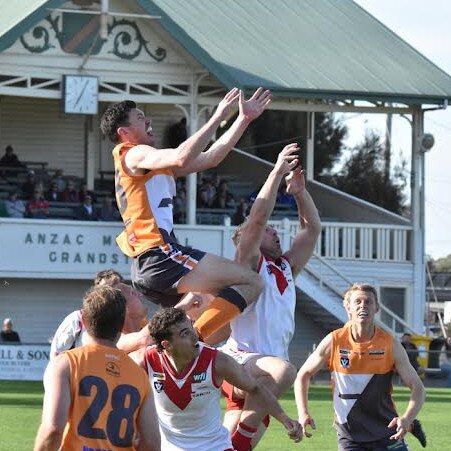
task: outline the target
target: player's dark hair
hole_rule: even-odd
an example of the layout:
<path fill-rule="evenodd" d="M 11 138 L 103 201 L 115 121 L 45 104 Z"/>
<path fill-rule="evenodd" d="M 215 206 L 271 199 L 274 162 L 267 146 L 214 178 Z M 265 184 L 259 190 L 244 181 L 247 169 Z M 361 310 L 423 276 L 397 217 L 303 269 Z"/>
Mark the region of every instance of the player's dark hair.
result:
<path fill-rule="evenodd" d="M 103 134 L 116 144 L 120 142 L 120 139 L 117 133 L 118 127 L 129 126 L 129 113 L 131 110 L 136 108 L 136 103 L 130 100 L 126 100 L 109 106 L 102 116 L 100 127 Z"/>
<path fill-rule="evenodd" d="M 116 271 L 112 269 L 107 269 L 98 272 L 94 280 L 94 286 L 99 286 L 103 285 L 114 286 L 119 283 L 123 283 L 125 282 L 121 274 Z"/>
<path fill-rule="evenodd" d="M 114 340 L 118 338 L 118 334 L 121 332 L 125 320 L 126 306 L 126 301 L 124 296 L 120 290 L 107 285 L 94 287 L 85 294 L 83 301 L 83 308 L 82 315 L 84 324 L 88 333 L 95 338 Z"/>
<path fill-rule="evenodd" d="M 150 335 L 152 336 L 156 344 L 158 352 L 163 352 L 162 340 L 169 340 L 172 336 L 172 332 L 170 329 L 175 325 L 186 320 L 187 317 L 184 311 L 180 309 L 171 307 L 172 308 L 166 308 L 159 311 L 153 316 L 148 325 Z"/>

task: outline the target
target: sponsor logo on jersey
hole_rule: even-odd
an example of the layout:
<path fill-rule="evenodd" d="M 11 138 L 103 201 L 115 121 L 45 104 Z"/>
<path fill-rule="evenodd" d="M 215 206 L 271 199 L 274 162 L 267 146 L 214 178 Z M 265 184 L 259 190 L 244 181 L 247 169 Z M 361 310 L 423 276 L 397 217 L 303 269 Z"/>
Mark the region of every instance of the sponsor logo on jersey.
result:
<path fill-rule="evenodd" d="M 351 350 L 347 349 L 339 349 L 340 356 L 341 355 L 349 355 L 351 352 Z"/>
<path fill-rule="evenodd" d="M 120 371 L 119 367 L 116 363 L 112 362 L 107 362 L 105 370 L 106 370 L 106 373 L 112 376 L 119 377 L 120 375 Z"/>
<path fill-rule="evenodd" d="M 157 393 L 161 393 L 161 390 L 162 392 L 164 388 L 164 384 L 163 380 L 155 380 L 153 385 Z"/>
<path fill-rule="evenodd" d="M 367 353 L 369 353 L 369 355 L 381 355 L 385 354 L 385 351 L 383 350 L 371 350 Z"/>
<path fill-rule="evenodd" d="M 203 371 L 205 372 L 194 374 L 193 373 L 193 378 L 194 382 L 201 382 L 206 380 L 206 371 Z"/>
<path fill-rule="evenodd" d="M 340 364 L 342 368 L 346 369 L 350 367 L 350 361 L 348 357 L 346 356 L 341 356 L 340 359 Z"/>
<path fill-rule="evenodd" d="M 165 379 L 165 375 L 164 373 L 154 372 L 153 375 L 154 375 L 154 379 L 166 380 Z"/>

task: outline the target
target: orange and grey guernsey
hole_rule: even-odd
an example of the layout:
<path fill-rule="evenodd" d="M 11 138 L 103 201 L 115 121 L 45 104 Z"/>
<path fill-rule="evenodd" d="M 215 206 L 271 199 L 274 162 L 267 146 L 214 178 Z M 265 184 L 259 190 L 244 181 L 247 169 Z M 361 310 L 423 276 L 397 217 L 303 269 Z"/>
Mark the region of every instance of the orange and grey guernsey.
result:
<path fill-rule="evenodd" d="M 118 245 L 124 254 L 131 257 L 136 257 L 151 248 L 177 242 L 173 230 L 173 199 L 176 193 L 176 187 L 173 172 L 167 169 L 163 170 L 149 170 L 145 175 L 135 175 L 130 173 L 125 166 L 124 160 L 126 153 L 135 145 L 130 143 L 121 143 L 116 146 L 112 152 L 115 166 L 115 184 L 117 204 L 126 229 L 116 239 Z"/>
<path fill-rule="evenodd" d="M 392 435 L 393 431 L 387 428 L 390 421 L 397 415 L 391 395 L 392 391 L 392 376 L 394 368 L 393 345 L 393 337 L 376 326 L 374 337 L 370 341 L 363 343 L 356 343 L 352 336 L 350 323 L 347 323 L 344 327 L 332 332 L 332 345 L 329 363 L 333 389 L 333 399 L 335 414 L 335 426 L 339 434 L 355 442 L 366 442 L 381 439 Z"/>
<path fill-rule="evenodd" d="M 133 440 L 137 431 L 136 427 L 138 414 L 150 390 L 146 373 L 124 352 L 118 349 L 95 344 L 90 344 L 63 353 L 68 357 L 70 365 L 70 375 L 71 404 L 69 414 L 69 420 L 64 431 L 61 449 L 65 451 L 76 451 L 93 449 L 134 451 Z"/>

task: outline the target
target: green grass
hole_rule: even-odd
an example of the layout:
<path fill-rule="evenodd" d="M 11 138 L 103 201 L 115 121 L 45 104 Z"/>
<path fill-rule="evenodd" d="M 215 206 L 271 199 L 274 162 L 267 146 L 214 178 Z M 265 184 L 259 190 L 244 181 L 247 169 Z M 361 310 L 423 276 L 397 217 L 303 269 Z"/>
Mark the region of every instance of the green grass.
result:
<path fill-rule="evenodd" d="M 40 421 L 43 391 L 41 382 L 22 382 L 0 381 L 0 450 L 27 451 L 32 450 L 35 435 Z M 317 428 L 312 439 L 306 439 L 299 445 L 292 444 L 285 435 L 280 424 L 272 419 L 270 428 L 257 449 L 262 450 L 286 450 L 291 449 L 324 451 L 337 449 L 335 434 L 331 424 L 333 419 L 330 387 L 313 385 L 311 389 L 310 407 L 311 413 L 315 420 Z M 428 443 L 427 449 L 431 451 L 449 449 L 451 441 L 451 426 L 449 421 L 451 414 L 451 389 L 427 389 L 427 400 L 419 416 L 427 435 Z M 396 388 L 394 396 L 399 410 L 403 411 L 409 398 L 409 391 L 404 388 Z M 281 400 L 282 405 L 289 415 L 296 418 L 296 412 L 293 393 L 289 391 Z M 414 437 L 408 434 L 407 438 L 411 451 L 418 451 L 423 449 Z"/>

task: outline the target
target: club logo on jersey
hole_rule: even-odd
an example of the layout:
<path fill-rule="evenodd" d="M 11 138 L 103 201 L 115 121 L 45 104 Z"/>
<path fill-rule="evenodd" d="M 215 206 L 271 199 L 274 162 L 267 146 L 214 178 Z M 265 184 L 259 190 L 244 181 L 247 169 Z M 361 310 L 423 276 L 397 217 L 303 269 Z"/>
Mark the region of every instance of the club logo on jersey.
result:
<path fill-rule="evenodd" d="M 346 369 L 350 367 L 350 361 L 348 357 L 346 356 L 341 356 L 340 359 L 340 364 L 342 368 Z"/>
<path fill-rule="evenodd" d="M 113 362 L 108 362 L 105 369 L 107 374 L 111 375 L 112 376 L 119 377 L 120 375 L 120 370 L 117 364 Z"/>
<path fill-rule="evenodd" d="M 206 371 L 203 371 L 205 372 L 194 374 L 193 373 L 193 378 L 194 382 L 201 382 L 206 380 Z"/>
<path fill-rule="evenodd" d="M 383 350 L 371 350 L 367 353 L 369 353 L 369 355 L 381 355 L 385 354 L 385 351 Z"/>
<path fill-rule="evenodd" d="M 168 207 L 173 204 L 173 200 L 170 198 L 162 198 L 158 206 L 158 208 L 163 208 Z"/>
<path fill-rule="evenodd" d="M 164 386 L 164 382 L 161 380 L 155 380 L 154 383 L 154 387 L 157 393 L 161 393 L 162 390 L 163 392 Z"/>

